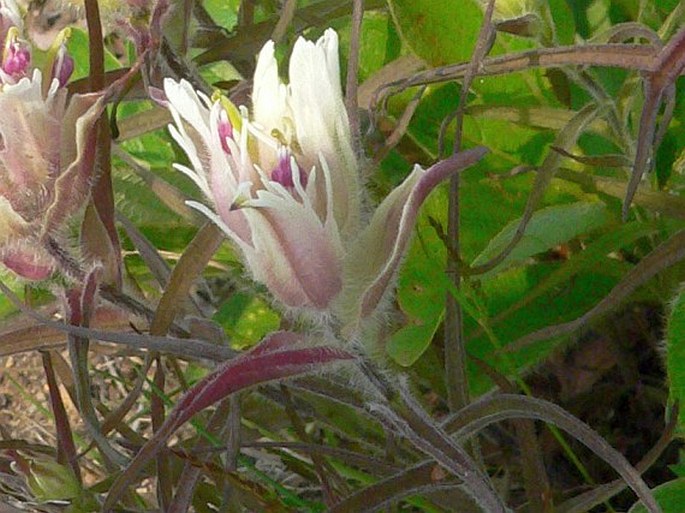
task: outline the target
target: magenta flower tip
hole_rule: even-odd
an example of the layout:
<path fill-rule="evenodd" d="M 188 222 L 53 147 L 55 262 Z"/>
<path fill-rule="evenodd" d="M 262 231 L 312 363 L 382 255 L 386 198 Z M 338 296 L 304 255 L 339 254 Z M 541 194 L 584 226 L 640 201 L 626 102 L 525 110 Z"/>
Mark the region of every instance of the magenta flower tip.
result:
<path fill-rule="evenodd" d="M 299 179 L 303 189 L 306 188 L 307 182 L 307 176 L 300 171 L 294 158 L 286 148 L 281 148 L 279 151 L 278 162 L 271 173 L 271 179 L 276 182 L 289 189 L 295 188 L 295 174 L 299 174 Z"/>
<path fill-rule="evenodd" d="M 220 140 L 221 146 L 225 153 L 230 155 L 231 151 L 228 144 L 227 139 L 233 139 L 233 127 L 225 111 L 223 109 L 220 114 L 218 126 L 218 133 Z"/>
<path fill-rule="evenodd" d="M 26 75 L 31 59 L 31 55 L 29 49 L 23 44 L 17 41 L 15 41 L 8 46 L 2 63 L 2 68 L 5 73 L 13 77 L 24 76 Z"/>
<path fill-rule="evenodd" d="M 51 75 L 58 80 L 60 87 L 64 87 L 67 83 L 73 72 L 75 66 L 73 58 L 68 54 L 64 45 L 63 45 L 58 53 L 57 57 L 54 62 Z"/>

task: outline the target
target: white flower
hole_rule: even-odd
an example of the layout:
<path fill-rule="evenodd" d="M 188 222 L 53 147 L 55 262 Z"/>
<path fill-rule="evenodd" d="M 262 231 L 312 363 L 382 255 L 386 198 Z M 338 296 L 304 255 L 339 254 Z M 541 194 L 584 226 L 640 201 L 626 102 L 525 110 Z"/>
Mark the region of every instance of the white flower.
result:
<path fill-rule="evenodd" d="M 164 90 L 175 124 L 170 125 L 171 134 L 188 156 L 190 167 L 175 166 L 191 178 L 213 203 L 213 210 L 194 201 L 189 203 L 207 215 L 238 245 L 255 280 L 265 284 L 276 298 L 287 307 L 328 314 L 340 321 L 348 330 L 354 330 L 375 312 L 387 291 L 391 289 L 414 224 L 419 206 L 430 191 L 444 178 L 481 158 L 485 149 L 474 149 L 441 162 L 426 171 L 417 166 L 405 182 L 385 198 L 365 227 L 358 162 L 352 149 L 351 137 L 340 84 L 337 34 L 329 28 L 316 43 L 298 38 L 290 60 L 288 85 L 280 80 L 272 42 L 268 42 L 259 54 L 254 80 L 251 118 L 246 107 L 237 108 L 225 99 L 209 99 L 186 83 L 165 79 Z"/>

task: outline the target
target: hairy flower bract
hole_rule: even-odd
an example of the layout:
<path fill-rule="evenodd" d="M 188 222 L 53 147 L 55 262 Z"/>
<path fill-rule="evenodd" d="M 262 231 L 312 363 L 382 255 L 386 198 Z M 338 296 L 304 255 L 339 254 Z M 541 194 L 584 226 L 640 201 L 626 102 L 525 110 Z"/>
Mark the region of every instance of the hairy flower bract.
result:
<path fill-rule="evenodd" d="M 190 166 L 176 164 L 176 168 L 192 179 L 211 202 L 211 208 L 196 201 L 188 203 L 214 221 L 239 248 L 254 279 L 266 285 L 275 298 L 286 308 L 329 317 L 352 333 L 377 311 L 392 286 L 421 202 L 437 183 L 461 167 L 449 159 L 425 171 L 417 165 L 408 178 L 371 213 L 365 206 L 365 192 L 361 184 L 360 163 L 352 148 L 351 137 L 340 81 L 337 34 L 329 28 L 317 42 L 298 39 L 291 54 L 287 84 L 280 79 L 272 41 L 265 45 L 258 57 L 253 86 L 251 109 L 235 105 L 220 96 L 212 98 L 194 90 L 187 81 L 164 80 L 165 101 L 174 118 L 169 131 L 187 155 Z M 485 151 L 480 148 L 467 155 L 462 166 L 476 161 Z"/>

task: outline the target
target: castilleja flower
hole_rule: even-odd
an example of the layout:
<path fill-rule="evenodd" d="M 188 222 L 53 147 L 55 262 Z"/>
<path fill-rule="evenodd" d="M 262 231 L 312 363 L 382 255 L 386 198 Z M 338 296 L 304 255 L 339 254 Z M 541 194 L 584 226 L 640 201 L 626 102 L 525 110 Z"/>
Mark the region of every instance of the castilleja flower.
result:
<path fill-rule="evenodd" d="M 88 196 L 94 148 L 87 141 L 103 107 L 99 94 L 68 96 L 65 84 L 74 66 L 62 41 L 49 54 L 47 74 L 39 69 L 30 69 L 30 47 L 18 37 L 21 27 L 15 4 L 8 0 L 1 0 L 0 5 L 0 30 L 5 38 L 4 51 L 0 65 L 0 180 L 0 262 L 22 277 L 35 280 L 47 278 L 57 266 L 46 248 L 47 238 L 58 238 L 68 218 L 83 206 Z"/>
<path fill-rule="evenodd" d="M 372 215 L 366 211 L 359 173 L 360 165 L 354 153 L 340 82 L 337 33 L 330 29 L 315 43 L 300 38 L 295 44 L 290 61 L 288 85 L 280 80 L 272 42 L 268 42 L 259 54 L 254 79 L 251 114 L 245 106 L 237 108 L 226 99 L 195 92 L 187 81 L 164 80 L 165 101 L 176 123 L 170 125 L 170 132 L 189 158 L 190 167 L 176 164 L 176 168 L 191 178 L 211 202 L 213 209 L 195 201 L 188 203 L 214 221 L 239 248 L 254 279 L 266 285 L 276 299 L 287 308 L 331 316 L 352 332 L 376 311 L 390 289 L 409 240 L 420 204 L 440 180 L 479 160 L 486 150 L 479 148 L 459 154 L 424 171 L 417 165 L 407 179 L 383 201 Z"/>

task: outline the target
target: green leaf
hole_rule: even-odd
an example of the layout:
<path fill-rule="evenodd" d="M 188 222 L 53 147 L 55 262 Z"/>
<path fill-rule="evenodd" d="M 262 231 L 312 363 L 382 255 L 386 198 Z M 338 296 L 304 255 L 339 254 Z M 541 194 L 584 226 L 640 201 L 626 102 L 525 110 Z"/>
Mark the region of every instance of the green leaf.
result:
<path fill-rule="evenodd" d="M 71 36 L 68 41 L 67 45 L 69 54 L 72 56 L 75 65 L 71 80 L 76 80 L 87 77 L 89 73 L 89 42 L 87 33 L 83 30 L 72 26 L 71 32 Z M 105 47 L 105 70 L 121 69 L 122 66 L 118 59 Z"/>
<path fill-rule="evenodd" d="M 399 365 L 410 366 L 420 357 L 429 346 L 442 321 L 444 313 L 444 299 L 448 289 L 448 281 L 444 272 L 446 253 L 443 243 L 429 224 L 429 218 L 439 221 L 444 227 L 444 218 L 447 206 L 447 198 L 444 189 L 438 189 L 424 206 L 417 225 L 418 235 L 410 250 L 398 280 L 397 297 L 398 303 L 407 320 L 406 324 L 391 336 L 386 346 L 386 353 Z M 496 302 L 503 294 L 511 299 L 512 303 L 524 297 L 543 279 L 538 271 L 530 270 L 522 273 L 501 273 L 504 269 L 533 255 L 551 248 L 578 235 L 603 226 L 607 221 L 606 207 L 602 203 L 579 202 L 568 205 L 560 205 L 544 209 L 534 215 L 522 240 L 509 257 L 494 271 L 488 274 L 483 285 L 489 292 L 485 295 Z M 539 307 L 535 309 L 520 312 L 514 317 L 522 317 L 512 324 L 522 328 L 541 327 L 546 321 L 558 323 L 559 317 L 551 310 Z M 509 241 L 519 223 L 516 219 L 490 241 L 489 245 L 481 255 L 494 255 Z M 583 293 L 572 296 L 581 312 L 591 304 L 586 301 L 597 297 Z M 490 311 L 493 315 L 507 307 L 498 305 Z M 504 340 L 515 338 L 520 334 L 518 329 L 516 333 L 508 333 Z M 481 354 L 491 349 L 491 343 L 483 339 L 485 349 Z M 488 282 L 497 275 L 501 276 L 492 285 Z M 569 305 L 565 304 L 561 310 L 569 311 Z M 543 298 L 541 304 L 547 304 L 549 298 Z M 487 194 L 480 196 L 487 202 Z M 471 199 L 465 195 L 464 201 Z M 598 279 L 593 272 L 593 279 Z"/>
<path fill-rule="evenodd" d="M 424 319 L 417 320 L 415 324 L 408 325 L 395 332 L 390 338 L 386 346 L 386 352 L 396 363 L 404 367 L 411 366 L 424 352 L 430 344 L 442 320 L 444 313 L 444 308 L 440 307 L 438 315 L 430 316 Z"/>
<path fill-rule="evenodd" d="M 515 292 L 516 302 L 497 314 L 496 319 L 498 323 L 506 320 L 509 315 L 531 303 L 538 298 L 550 292 L 555 293 L 553 289 L 565 285 L 577 275 L 586 274 L 600 268 L 605 268 L 607 256 L 611 253 L 625 247 L 638 239 L 656 232 L 655 226 L 645 223 L 628 223 L 616 227 L 609 230 L 587 245 L 584 250 L 575 255 L 558 268 L 542 279 L 531 283 L 526 282 L 526 289 L 519 292 Z M 505 287 L 505 283 L 500 283 L 494 288 L 500 292 Z M 493 278 L 497 280 L 510 273 L 503 273 Z"/>
<path fill-rule="evenodd" d="M 82 491 L 81 485 L 74 474 L 72 469 L 66 465 L 62 465 L 51 459 L 45 458 L 36 458 L 28 460 L 28 466 L 29 472 L 25 477 L 29 488 L 36 499 L 42 501 L 73 499 L 81 495 Z"/>
<path fill-rule="evenodd" d="M 521 262 L 529 257 L 547 250 L 561 243 L 600 227 L 608 221 L 608 214 L 605 204 L 597 202 L 577 202 L 572 204 L 551 206 L 537 211 L 532 217 L 521 240 L 502 263 L 494 269 L 501 270 Z M 481 265 L 497 255 L 505 248 L 513 237 L 519 225 L 520 220 L 513 220 L 498 235 L 493 238 L 485 249 L 475 260 L 472 265 Z"/>
<path fill-rule="evenodd" d="M 530 153 L 529 148 L 535 148 L 538 153 L 537 159 L 529 158 L 527 162 L 537 166 L 542 159 L 542 151 L 554 137 L 550 132 L 537 130 L 516 121 L 507 119 L 493 119 L 479 115 L 465 117 L 464 137 L 471 144 L 482 144 L 493 151 L 481 162 L 461 175 L 461 245 L 462 257 L 470 262 L 506 224 L 519 216 L 524 209 L 534 175 L 530 173 L 508 179 L 503 179 L 511 171 L 512 161 L 518 162 L 516 155 Z M 409 154 L 409 159 L 427 163 L 437 158 L 437 142 L 442 121 L 457 108 L 459 90 L 453 82 L 445 85 L 429 87 L 411 123 L 405 140 L 411 139 L 412 147 L 408 145 L 397 148 L 405 155 Z M 554 202 L 561 193 L 565 193 L 570 188 L 563 186 L 546 192 L 545 201 Z M 446 131 L 445 147 L 450 148 L 453 142 L 454 129 L 452 124 Z M 518 88 L 515 106 L 527 102 L 527 97 L 520 97 Z M 420 148 L 426 156 L 416 156 L 415 147 Z M 437 218 L 445 226 L 445 211 Z M 507 76 L 507 91 L 512 84 Z M 478 87 L 488 88 L 487 84 L 480 84 L 480 77 Z"/>
<path fill-rule="evenodd" d="M 435 66 L 468 60 L 479 33 L 483 15 L 480 5 L 474 0 L 463 0 L 456 2 L 449 0 L 426 0 L 419 2 L 412 0 L 388 0 L 393 18 L 404 42 L 419 56 Z"/>
<path fill-rule="evenodd" d="M 399 365 L 410 366 L 420 357 L 430 344 L 443 316 L 445 296 L 447 289 L 445 273 L 446 251 L 443 243 L 429 224 L 429 218 L 443 219 L 447 205 L 447 196 L 443 187 L 432 194 L 424 205 L 417 224 L 419 233 L 409 250 L 407 258 L 398 278 L 397 299 L 400 307 L 407 318 L 407 324 L 392 335 L 386 345 L 386 353 Z"/>
<path fill-rule="evenodd" d="M 219 309 L 214 316 L 214 320 L 222 325 L 231 339 L 231 345 L 239 350 L 253 345 L 270 333 L 278 329 L 280 321 L 280 316 L 266 304 L 256 297 L 243 293 L 234 293 Z"/>
<path fill-rule="evenodd" d="M 654 488 L 653 492 L 656 500 L 662 509 L 664 513 L 682 513 L 685 502 L 685 478 L 675 479 Z M 636 503 L 627 513 L 646 513 L 647 509 L 640 503 Z"/>
<path fill-rule="evenodd" d="M 209 84 L 214 84 L 220 82 L 240 81 L 243 78 L 240 73 L 229 61 L 221 60 L 205 66 L 199 71 L 204 80 Z"/>
<path fill-rule="evenodd" d="M 240 4 L 239 0 L 205 0 L 202 4 L 217 25 L 221 26 L 228 30 L 232 29 L 237 23 Z"/>
<path fill-rule="evenodd" d="M 672 303 L 671 310 L 667 323 L 666 334 L 666 359 L 667 369 L 670 385 L 670 397 L 672 401 L 678 401 L 681 405 L 685 404 L 685 294 L 685 290 L 681 290 L 675 299 Z M 685 424 L 685 410 L 681 407 L 679 415 L 679 424 L 681 430 Z"/>
<path fill-rule="evenodd" d="M 543 327 L 565 322 L 580 316 L 605 296 L 625 273 L 628 264 L 607 257 L 602 263 L 575 276 L 565 284 L 555 287 L 533 301 L 524 308 L 516 309 L 502 322 L 493 323 L 495 316 L 529 294 L 532 287 L 550 277 L 561 265 L 557 262 L 542 262 L 535 265 L 514 267 L 482 281 L 477 297 L 482 297 L 489 316 L 486 320 L 496 336 L 494 340 L 482 332 L 475 321 L 466 315 L 464 328 L 468 353 L 485 360 L 500 371 L 509 375 L 513 369 L 521 370 L 529 368 L 542 360 L 565 339 L 558 338 L 539 342 L 514 353 L 503 354 L 497 346 L 504 346 L 524 335 Z M 470 366 L 469 383 L 474 396 L 485 393 L 492 385 L 487 377 L 475 366 Z"/>
<path fill-rule="evenodd" d="M 359 55 L 359 81 L 362 82 L 385 64 L 400 56 L 401 43 L 394 26 L 386 12 L 376 11 L 367 11 L 364 16 L 361 28 Z M 348 18 L 344 18 L 332 24 L 339 34 L 340 40 L 341 62 L 347 63 L 350 44 L 350 26 Z"/>

